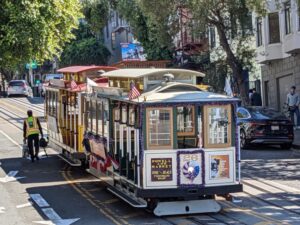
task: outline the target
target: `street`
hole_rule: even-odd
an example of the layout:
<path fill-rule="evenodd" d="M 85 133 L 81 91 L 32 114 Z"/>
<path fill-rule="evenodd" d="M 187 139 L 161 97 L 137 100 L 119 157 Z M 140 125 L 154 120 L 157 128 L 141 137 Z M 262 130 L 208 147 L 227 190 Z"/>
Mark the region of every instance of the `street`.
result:
<path fill-rule="evenodd" d="M 6 225 L 23 224 L 145 224 L 179 224 L 183 225 L 202 224 L 261 224 L 300 224 L 300 166 L 299 162 L 300 154 L 295 150 L 282 150 L 276 146 L 266 147 L 261 146 L 246 150 L 242 150 L 242 176 L 244 188 L 244 192 L 235 194 L 230 202 L 219 196 L 217 198 L 222 207 L 222 211 L 215 214 L 199 214 L 187 216 L 175 216 L 157 217 L 143 209 L 135 209 L 105 190 L 105 186 L 102 182 L 90 175 L 80 168 L 73 168 L 57 157 L 55 152 L 51 148 L 47 149 L 48 158 L 42 148 L 40 152 L 41 159 L 33 163 L 28 159 L 22 158 L 22 125 L 28 109 L 32 109 L 34 114 L 42 119 L 44 110 L 43 99 L 39 98 L 25 98 L 0 98 L 0 194 L 0 224 Z M 43 130 L 47 133 L 46 123 L 42 122 Z"/>

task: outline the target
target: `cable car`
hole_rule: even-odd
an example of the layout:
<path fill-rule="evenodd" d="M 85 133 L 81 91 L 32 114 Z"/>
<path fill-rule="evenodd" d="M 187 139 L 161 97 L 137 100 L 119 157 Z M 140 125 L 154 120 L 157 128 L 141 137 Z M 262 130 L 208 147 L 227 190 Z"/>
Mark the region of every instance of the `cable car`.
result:
<path fill-rule="evenodd" d="M 218 212 L 221 208 L 214 196 L 243 191 L 240 178 L 239 141 L 238 128 L 236 120 L 236 110 L 239 100 L 235 98 L 201 90 L 196 85 L 197 77 L 204 77 L 203 73 L 180 69 L 151 69 L 120 69 L 107 72 L 101 75 L 108 79 L 108 87 L 93 87 L 92 93 L 78 93 L 81 103 L 79 104 L 81 113 L 78 126 L 84 129 L 83 145 L 88 165 L 88 172 L 102 180 L 108 184 L 108 190 L 134 207 L 151 209 L 156 216 L 213 212 Z"/>
<path fill-rule="evenodd" d="M 91 80 L 101 86 L 107 86 L 107 78 L 102 78 L 100 75 L 106 71 L 118 69 L 114 67 L 100 66 L 72 66 L 64 68 L 58 70 L 58 73 L 63 73 L 63 79 L 51 79 L 48 86 L 46 87 L 45 100 L 45 113 L 47 121 L 48 131 L 49 145 L 59 152 L 59 156 L 73 166 L 81 166 L 81 161 L 85 161 L 86 157 L 81 143 L 82 141 L 84 132 L 83 127 L 79 126 L 81 118 L 80 108 L 80 99 L 78 99 L 78 93 L 87 91 L 88 86 L 86 81 Z"/>

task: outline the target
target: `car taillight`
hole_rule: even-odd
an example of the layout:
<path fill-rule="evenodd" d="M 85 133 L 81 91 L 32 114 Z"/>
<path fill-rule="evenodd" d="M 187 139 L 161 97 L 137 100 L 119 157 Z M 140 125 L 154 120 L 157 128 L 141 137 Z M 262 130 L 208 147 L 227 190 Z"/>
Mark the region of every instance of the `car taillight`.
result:
<path fill-rule="evenodd" d="M 252 122 L 250 123 L 251 127 L 256 127 L 261 126 L 266 124 L 264 123 L 256 122 Z"/>
<path fill-rule="evenodd" d="M 252 133 L 255 135 L 263 135 L 265 131 L 264 123 L 255 122 L 251 122 L 250 124 L 252 129 Z"/>

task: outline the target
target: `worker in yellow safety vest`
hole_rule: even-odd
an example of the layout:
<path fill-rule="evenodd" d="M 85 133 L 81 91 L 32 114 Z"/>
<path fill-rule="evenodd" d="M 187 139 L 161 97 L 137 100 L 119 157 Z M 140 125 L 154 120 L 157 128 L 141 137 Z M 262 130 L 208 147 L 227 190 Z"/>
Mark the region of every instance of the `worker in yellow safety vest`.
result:
<path fill-rule="evenodd" d="M 31 157 L 31 161 L 34 162 L 34 158 L 37 160 L 39 160 L 38 154 L 39 152 L 39 134 L 40 132 L 43 137 L 43 133 L 42 128 L 38 119 L 39 118 L 34 117 L 31 110 L 28 110 L 27 112 L 28 118 L 24 119 L 23 130 L 24 143 L 26 143 L 26 138 L 29 151 Z M 34 155 L 33 148 L 33 143 L 34 141 L 35 153 Z"/>

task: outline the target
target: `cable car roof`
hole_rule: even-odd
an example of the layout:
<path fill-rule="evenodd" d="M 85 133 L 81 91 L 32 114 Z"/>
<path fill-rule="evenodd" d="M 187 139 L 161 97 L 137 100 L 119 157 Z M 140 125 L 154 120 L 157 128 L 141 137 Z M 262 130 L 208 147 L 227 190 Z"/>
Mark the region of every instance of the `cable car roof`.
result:
<path fill-rule="evenodd" d="M 155 68 L 146 68 L 144 69 L 122 69 L 110 71 L 102 74 L 102 76 L 110 78 L 117 77 L 137 78 L 138 78 L 155 75 L 163 75 L 169 73 L 173 74 L 174 75 L 182 75 L 180 74 L 190 75 L 198 77 L 203 77 L 206 75 L 205 74 L 200 72 L 189 70 L 181 69 L 165 68 L 161 69 Z"/>
<path fill-rule="evenodd" d="M 235 98 L 228 96 L 209 92 L 195 91 L 188 92 L 182 91 L 183 92 L 169 93 L 153 93 L 150 95 L 142 95 L 137 99 L 132 100 L 136 102 L 153 103 L 162 103 L 191 102 L 209 102 L 230 101 L 240 101 L 236 98 Z"/>
<path fill-rule="evenodd" d="M 57 72 L 62 73 L 79 73 L 88 71 L 93 70 L 100 70 L 109 71 L 118 69 L 116 67 L 104 66 L 97 66 L 93 65 L 91 66 L 73 66 L 62 68 L 58 70 L 57 71 Z"/>
<path fill-rule="evenodd" d="M 187 84 L 176 82 L 169 82 L 163 85 L 159 85 L 148 92 L 143 93 L 139 98 L 132 100 L 136 102 L 153 103 L 160 103 L 191 102 L 212 102 L 217 101 L 215 102 L 222 101 L 239 101 L 238 99 L 230 96 L 209 92 L 203 91 L 195 85 Z"/>

